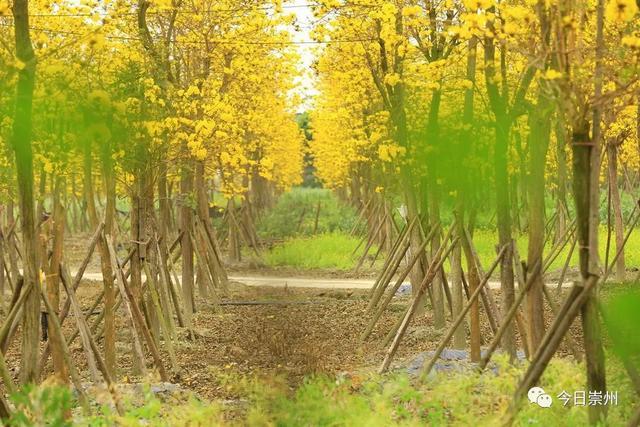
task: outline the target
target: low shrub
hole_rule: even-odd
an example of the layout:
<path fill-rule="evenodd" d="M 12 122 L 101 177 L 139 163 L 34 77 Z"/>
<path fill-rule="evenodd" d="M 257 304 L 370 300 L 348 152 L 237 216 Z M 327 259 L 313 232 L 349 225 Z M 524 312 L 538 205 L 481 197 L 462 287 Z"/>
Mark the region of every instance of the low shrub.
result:
<path fill-rule="evenodd" d="M 280 197 L 274 207 L 263 215 L 258 222 L 257 227 L 259 235 L 266 238 L 288 238 L 296 236 L 307 236 L 317 234 L 340 232 L 348 232 L 353 226 L 356 220 L 356 214 L 353 208 L 342 203 L 332 191 L 325 189 L 295 188 Z M 315 223 L 318 204 L 320 207 L 317 228 Z"/>

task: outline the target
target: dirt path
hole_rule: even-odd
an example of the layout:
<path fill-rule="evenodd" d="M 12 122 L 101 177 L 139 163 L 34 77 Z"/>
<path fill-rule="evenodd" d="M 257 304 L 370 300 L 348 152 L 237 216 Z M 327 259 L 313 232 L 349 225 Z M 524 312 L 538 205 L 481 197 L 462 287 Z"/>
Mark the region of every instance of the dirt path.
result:
<path fill-rule="evenodd" d="M 375 283 L 375 279 L 342 279 L 315 277 L 311 278 L 305 277 L 287 277 L 265 276 L 251 275 L 253 276 L 235 275 L 231 275 L 228 279 L 253 287 L 286 288 L 297 288 L 339 290 L 355 289 L 366 290 L 371 289 Z M 85 273 L 84 278 L 89 280 L 101 281 L 103 276 L 99 273 Z M 500 289 L 500 281 L 490 281 L 488 284 L 491 289 Z M 563 284 L 563 288 L 567 288 L 572 286 L 572 282 L 567 282 Z M 547 287 L 555 288 L 558 284 L 548 282 Z M 408 285 L 410 284 L 407 280 L 404 284 Z"/>

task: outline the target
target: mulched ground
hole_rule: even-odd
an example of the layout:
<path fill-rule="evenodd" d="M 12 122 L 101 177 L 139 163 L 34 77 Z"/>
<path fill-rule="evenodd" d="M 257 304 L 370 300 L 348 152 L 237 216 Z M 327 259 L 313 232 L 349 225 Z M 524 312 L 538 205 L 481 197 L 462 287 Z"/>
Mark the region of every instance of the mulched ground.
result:
<path fill-rule="evenodd" d="M 279 375 L 285 377 L 293 388 L 307 375 L 319 373 L 331 374 L 377 369 L 384 357 L 386 349 L 383 345 L 385 336 L 409 302 L 408 298 L 396 298 L 384 315 L 368 340 L 361 344 L 359 337 L 371 316 L 366 309 L 368 300 L 366 291 L 346 291 L 311 289 L 282 289 L 249 287 L 239 284 L 232 284 L 231 293 L 222 300 L 252 304 L 248 305 L 219 305 L 199 299 L 194 320 L 195 339 L 190 339 L 185 330 L 180 330 L 175 346 L 181 375 L 172 379 L 203 398 L 228 400 L 237 398 L 235 391 L 224 386 L 219 373 L 229 370 L 240 374 Z M 433 330 L 430 310 L 413 322 L 397 354 L 395 366 L 406 365 L 419 353 L 435 349 L 444 331 Z M 139 381 L 132 371 L 132 359 L 130 327 L 122 309 L 118 317 L 118 378 L 120 382 Z M 83 306 L 87 311 L 102 287 L 99 282 L 86 282 L 81 285 L 78 294 Z M 19 349 L 20 337 L 18 332 L 7 355 L 9 366 L 17 376 L 19 366 Z M 84 352 L 78 339 L 71 347 L 73 358 L 88 381 Z M 69 337 L 76 325 L 72 314 L 63 325 Z M 491 332 L 484 316 L 482 320 L 483 337 L 491 337 Z M 559 354 L 567 354 L 567 347 L 563 344 Z M 572 332 L 579 336 L 577 321 Z M 164 359 L 169 369 L 169 358 L 166 353 Z M 50 363 L 43 377 L 50 373 Z M 148 366 L 151 359 L 147 357 Z"/>

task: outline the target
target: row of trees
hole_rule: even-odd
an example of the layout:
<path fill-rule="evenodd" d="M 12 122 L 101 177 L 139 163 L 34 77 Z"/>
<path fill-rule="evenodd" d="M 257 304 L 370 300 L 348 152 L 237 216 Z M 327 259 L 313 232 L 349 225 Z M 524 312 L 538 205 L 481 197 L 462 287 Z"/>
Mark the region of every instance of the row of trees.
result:
<path fill-rule="evenodd" d="M 292 88 L 298 72 L 296 51 L 287 28 L 293 18 L 271 1 L 246 2 L 169 1 L 57 2 L 18 0 L 0 4 L 0 175 L 0 203 L 4 216 L 5 245 L 0 247 L 1 284 L 7 273 L 17 298 L 21 289 L 29 292 L 21 312 L 22 326 L 21 383 L 34 382 L 38 377 L 40 289 L 44 289 L 55 312 L 60 314 L 60 266 L 65 260 L 63 243 L 66 230 L 81 228 L 86 210 L 86 229 L 103 231 L 97 242 L 104 284 L 104 358 L 111 377 L 116 373 L 116 304 L 119 267 L 128 261 L 113 262 L 112 249 L 120 244 L 130 252 L 128 279 L 134 305 L 152 307 L 149 278 L 161 283 L 171 244 L 178 235 L 181 264 L 181 292 L 174 301 L 181 301 L 185 326 L 190 328 L 196 281 L 203 297 L 223 291 L 226 278 L 215 231 L 210 226 L 209 209 L 217 195 L 223 195 L 232 207 L 237 199 L 259 208 L 270 195 L 300 182 L 304 137 L 296 125 Z M 56 373 L 66 379 L 64 347 L 49 322 L 49 344 Z M 16 235 L 8 233 L 18 219 L 21 243 L 16 253 Z M 237 241 L 238 226 L 233 218 L 227 221 Z M 16 261 L 21 256 L 22 280 Z"/>
<path fill-rule="evenodd" d="M 505 248 L 500 257 L 502 316 L 506 316 L 515 301 L 515 234 L 518 229 L 529 233 L 524 276 L 533 283 L 526 292 L 524 315 L 530 354 L 539 350 L 545 334 L 543 256 L 547 237 L 558 240 L 575 231 L 583 281 L 604 273 L 598 250 L 600 190 L 604 185 L 609 203 L 609 223 L 615 230 L 613 253 L 621 252 L 617 264 L 618 279 L 625 279 L 623 214 L 620 191 L 636 192 L 640 170 L 640 114 L 638 110 L 638 8 L 634 0 L 511 1 L 463 0 L 459 1 L 323 1 L 316 11 L 319 16 L 329 16 L 314 30 L 317 39 L 349 41 L 326 46 L 317 65 L 321 91 L 313 117 L 314 139 L 311 146 L 320 178 L 330 187 L 349 188 L 355 204 L 362 206 L 379 191 L 389 198 L 401 196 L 408 212 L 407 225 L 418 217 L 428 230 L 455 216 L 459 242 L 453 250 L 451 280 L 454 287 L 454 312 L 462 311 L 462 252 L 467 260 L 470 293 L 481 277 L 465 233 L 472 235 L 478 212 L 494 211 L 499 248 Z M 590 390 L 604 390 L 604 366 L 594 292 L 582 308 Z M 434 282 L 430 289 L 436 327 L 445 325 L 445 300 L 442 286 Z M 501 347 L 515 357 L 516 343 L 514 327 L 507 323 Z M 415 292 L 430 266 L 425 258 L 410 273 Z M 419 253 L 424 234 L 418 226 L 410 228 L 410 253 Z M 429 233 L 429 256 L 441 256 L 442 232 Z M 472 331 L 472 358 L 480 360 L 479 340 Z M 471 329 L 478 331 L 478 310 L 471 308 Z M 593 410 L 593 421 L 599 417 L 597 408 Z M 573 193 L 575 204 L 566 199 Z"/>

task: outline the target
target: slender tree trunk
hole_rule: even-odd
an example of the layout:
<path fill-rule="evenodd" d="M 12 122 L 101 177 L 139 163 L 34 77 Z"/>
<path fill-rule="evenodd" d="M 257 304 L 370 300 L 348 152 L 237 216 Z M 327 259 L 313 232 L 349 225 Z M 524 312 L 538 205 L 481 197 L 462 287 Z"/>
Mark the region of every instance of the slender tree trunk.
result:
<path fill-rule="evenodd" d="M 17 283 L 18 277 L 19 276 L 18 257 L 14 245 L 12 244 L 13 238 L 11 235 L 6 235 L 7 239 L 6 243 L 9 260 L 10 274 L 14 283 Z M 7 221 L 11 227 L 16 222 L 14 201 L 11 199 L 7 205 Z"/>
<path fill-rule="evenodd" d="M 141 183 L 142 175 L 139 168 L 134 173 L 134 180 L 131 197 L 130 234 L 133 247 L 133 254 L 130 261 L 130 279 L 129 286 L 131 290 L 132 298 L 131 303 L 140 307 L 142 303 L 140 291 L 142 287 L 142 245 L 143 233 L 141 224 L 144 213 L 144 209 L 142 197 L 142 190 L 143 184 Z M 133 371 L 136 375 L 144 372 L 143 361 L 134 360 Z M 132 336 L 132 349 L 135 345 L 136 338 Z M 131 331 L 133 336 L 136 331 Z"/>
<path fill-rule="evenodd" d="M 171 227 L 171 206 L 168 191 L 167 169 L 167 165 L 165 161 L 161 161 L 158 178 L 158 183 L 159 215 L 159 234 L 165 238 L 168 238 L 169 234 L 169 230 Z M 166 159 L 166 155 L 162 157 Z"/>
<path fill-rule="evenodd" d="M 460 192 L 458 196 L 458 214 L 457 219 L 458 234 L 467 263 L 467 276 L 470 295 L 476 290 L 480 283 L 479 275 L 473 254 L 465 232 L 465 219 L 466 209 L 465 198 L 469 198 L 474 186 L 470 178 L 460 175 Z M 469 130 L 463 134 L 468 144 L 473 140 L 474 120 L 474 103 L 478 39 L 474 36 L 468 43 L 466 78 L 475 84 L 465 91 L 465 99 L 463 115 L 463 120 Z M 479 361 L 481 356 L 479 305 L 476 299 L 470 308 L 469 317 L 470 341 L 470 359 L 475 362 Z M 460 274 L 460 283 L 454 285 L 454 315 L 459 314 L 463 308 L 464 302 L 464 292 L 462 280 L 462 265 L 459 272 L 454 264 L 452 271 L 454 283 L 458 281 L 457 275 Z M 454 345 L 463 347 L 466 343 L 464 328 L 460 327 L 454 336 Z M 471 224 L 468 229 L 470 237 L 474 231 Z M 454 249 L 454 259 L 457 257 Z M 471 152 L 470 146 L 467 152 Z M 473 222 L 470 217 L 469 223 Z"/>
<path fill-rule="evenodd" d="M 502 298 L 502 318 L 508 313 L 515 300 L 513 261 L 513 240 L 511 232 L 511 226 L 509 192 L 508 165 L 507 159 L 508 153 L 508 142 L 509 138 L 508 125 L 505 118 L 499 119 L 496 128 L 496 141 L 494 165 L 497 207 L 497 222 L 500 248 L 508 246 L 500 263 L 500 271 Z M 502 339 L 502 345 L 504 349 L 511 357 L 515 357 L 516 353 L 515 335 L 513 325 L 509 325 Z"/>
<path fill-rule="evenodd" d="M 485 81 L 489 98 L 495 117 L 495 133 L 494 166 L 497 224 L 500 249 L 506 246 L 507 248 L 501 260 L 501 267 L 500 271 L 503 315 L 507 314 L 515 299 L 513 263 L 513 244 L 511 224 L 508 166 L 509 137 L 511 124 L 511 120 L 508 114 L 508 93 L 501 93 L 495 81 L 496 74 L 496 47 L 493 38 L 485 37 Z M 502 345 L 504 349 L 513 359 L 516 355 L 515 337 L 513 325 L 509 324 L 502 338 Z M 495 12 L 495 8 L 491 7 L 488 11 Z"/>
<path fill-rule="evenodd" d="M 40 302 L 40 280 L 38 272 L 38 262 L 36 254 L 37 240 L 34 197 L 33 156 L 31 140 L 32 134 L 32 110 L 36 63 L 29 32 L 29 14 L 28 0 L 14 0 L 13 7 L 15 34 L 16 57 L 26 65 L 18 73 L 18 77 L 13 125 L 12 144 L 15 154 L 17 178 L 19 194 L 23 242 L 23 264 L 24 286 L 32 285 L 32 290 L 23 307 L 22 340 L 22 352 L 20 378 L 22 383 L 32 382 L 36 380 L 38 353 Z"/>
<path fill-rule="evenodd" d="M 460 241 L 464 238 L 460 233 L 463 228 L 463 224 L 458 224 L 458 235 L 460 239 L 454 248 L 451 255 L 451 275 L 452 295 L 453 315 L 454 319 L 463 309 L 464 305 L 464 292 L 462 278 L 462 253 Z M 466 348 L 466 333 L 463 322 L 456 330 L 453 337 L 453 347 L 461 350 Z"/>
<path fill-rule="evenodd" d="M 5 296 L 5 283 L 7 278 L 5 275 L 5 239 L 3 227 L 1 217 L 0 219 L 0 313 L 3 317 L 6 315 L 5 310 L 5 302 L 4 304 Z"/>
<path fill-rule="evenodd" d="M 621 204 L 620 194 L 618 184 L 618 149 L 615 141 L 611 141 L 607 144 L 608 162 L 608 177 L 610 194 L 614 217 L 614 223 L 616 247 L 615 254 L 620 253 L 620 255 L 617 259 L 616 264 L 616 279 L 620 282 L 624 282 L 626 278 L 626 271 L 624 249 L 624 225 Z"/>
<path fill-rule="evenodd" d="M 590 270 L 590 260 L 591 248 L 589 242 L 591 223 L 590 219 L 591 201 L 591 187 L 595 184 L 591 181 L 592 149 L 588 123 L 584 123 L 574 131 L 573 140 L 573 185 L 576 204 L 578 248 L 582 280 L 586 281 L 594 274 Z M 597 309 L 597 294 L 588 298 L 582 308 L 582 322 L 585 344 L 585 353 L 587 365 L 588 389 L 592 391 L 606 391 L 606 383 L 604 367 L 604 355 L 600 339 L 601 335 Z M 590 421 L 593 425 L 598 422 L 604 410 L 594 411 L 590 410 Z"/>
<path fill-rule="evenodd" d="M 229 200 L 227 207 L 228 211 L 227 213 L 228 217 L 229 233 L 228 239 L 229 249 L 229 257 L 232 262 L 241 262 L 240 241 L 240 232 L 238 224 L 239 219 L 236 217 L 235 201 L 233 197 Z"/>
<path fill-rule="evenodd" d="M 201 221 L 209 221 L 208 208 L 208 204 L 205 180 L 205 166 L 203 161 L 197 161 L 195 172 L 195 187 L 196 207 Z M 205 299 L 209 297 L 209 291 L 208 286 L 209 280 L 207 277 L 207 267 L 205 259 L 200 259 L 198 266 L 198 287 L 200 296 Z M 199 243 L 203 240 L 196 237 L 196 241 L 192 244 L 200 246 L 200 252 L 204 258 L 205 257 L 208 249 Z M 197 235 L 198 231 L 194 229 L 194 236 Z"/>
<path fill-rule="evenodd" d="M 529 347 L 531 353 L 535 353 L 542 340 L 545 331 L 543 290 L 544 282 L 542 271 L 542 263 L 545 238 L 545 170 L 546 156 L 550 135 L 550 116 L 548 103 L 543 94 L 539 93 L 536 109 L 530 113 L 530 126 L 531 132 L 528 146 L 529 150 L 529 180 L 528 184 L 529 202 L 529 211 L 528 228 L 529 232 L 528 251 L 528 273 L 534 277 L 528 279 L 533 281 L 527 294 L 525 310 L 527 315 Z"/>
<path fill-rule="evenodd" d="M 432 295 L 433 295 L 434 325 L 435 329 L 441 329 L 445 327 L 445 316 L 443 286 L 440 274 L 436 274 L 431 285 Z M 429 212 L 431 227 L 439 226 L 440 217 L 439 204 L 437 190 L 433 188 L 430 199 L 429 197 L 430 207 Z M 433 256 L 439 251 L 441 244 L 441 234 L 438 230 L 434 235 L 431 241 L 431 256 Z"/>
<path fill-rule="evenodd" d="M 112 377 L 117 377 L 116 350 L 116 329 L 115 306 L 115 277 L 111 266 L 109 252 L 106 240 L 106 237 L 100 239 L 99 247 L 101 258 L 101 266 L 103 278 L 104 293 L 104 340 L 105 364 L 109 374 Z M 104 236 L 112 236 L 115 237 L 116 191 L 116 184 L 113 169 L 112 151 L 110 143 L 103 143 L 101 156 L 102 170 L 102 175 L 105 187 L 106 204 L 104 218 Z M 98 220 L 93 224 L 93 228 L 98 226 Z"/>
<path fill-rule="evenodd" d="M 588 217 L 587 229 L 585 233 L 584 223 L 580 232 L 580 247 L 585 249 L 580 250 L 581 262 L 581 269 L 583 280 L 587 280 L 588 276 L 599 275 L 600 267 L 598 248 L 599 216 L 599 186 L 601 154 L 601 126 L 602 112 L 603 66 L 605 45 L 604 38 L 604 12 L 605 4 L 604 0 L 598 0 L 597 11 L 595 70 L 594 77 L 595 83 L 594 98 L 596 103 L 593 109 L 593 118 L 592 141 L 588 137 L 588 123 L 584 128 L 579 128 L 579 134 L 581 138 L 574 141 L 574 155 L 582 160 L 586 167 L 582 180 L 588 184 L 585 192 L 585 196 L 581 196 L 579 191 L 574 191 L 576 197 L 589 197 L 583 217 Z M 588 390 L 606 392 L 606 379 L 605 362 L 600 321 L 598 313 L 599 285 L 597 284 L 581 309 L 587 372 L 587 380 Z M 605 405 L 589 406 L 589 419 L 591 424 L 596 424 L 606 417 L 607 409 Z M 592 144 L 579 146 L 575 142 L 588 142 Z M 575 165 L 574 170 L 578 169 L 578 178 L 580 178 L 580 165 Z M 585 152 L 577 154 L 576 150 Z"/>
<path fill-rule="evenodd" d="M 60 295 L 60 265 L 62 261 L 65 223 L 65 217 L 66 213 L 64 207 L 61 202 L 61 197 L 60 193 L 64 188 L 64 180 L 59 176 L 55 182 L 53 197 L 54 208 L 53 211 L 53 243 L 51 259 L 47 267 L 47 295 L 50 303 L 56 315 L 59 315 Z M 54 371 L 64 383 L 68 378 L 68 370 L 63 353 L 63 346 L 58 335 L 55 330 L 53 322 L 48 322 L 48 334 L 54 369 Z"/>
<path fill-rule="evenodd" d="M 440 168 L 438 163 L 439 159 L 432 159 L 429 163 L 430 185 L 428 186 L 429 194 L 429 220 L 433 227 L 440 223 L 440 190 L 438 184 L 439 172 Z M 429 113 L 429 117 L 427 126 L 428 130 L 428 140 L 431 146 L 436 153 L 439 149 L 438 145 L 439 139 L 439 124 L 438 119 L 442 93 L 440 90 L 434 90 L 432 94 Z M 441 329 L 445 327 L 445 315 L 443 285 L 443 281 L 441 275 L 437 274 L 431 286 L 434 306 L 434 328 Z M 440 232 L 435 232 L 431 242 L 431 252 L 434 256 L 440 248 L 441 242 Z"/>
<path fill-rule="evenodd" d="M 557 118 L 555 132 L 557 144 L 556 148 L 557 168 L 557 192 L 556 209 L 558 217 L 554 242 L 555 240 L 556 244 L 565 234 L 568 220 L 567 199 L 566 193 L 567 185 L 567 159 L 565 150 L 567 135 L 564 123 L 562 117 Z"/>
<path fill-rule="evenodd" d="M 193 294 L 194 276 L 194 267 L 193 242 L 191 241 L 192 227 L 193 222 L 192 209 L 188 201 L 192 198 L 193 186 L 193 163 L 190 159 L 186 159 L 182 167 L 180 189 L 181 195 L 180 218 L 180 227 L 182 234 L 181 241 L 182 261 L 182 286 L 183 300 L 185 312 L 184 314 L 186 327 L 190 329 L 194 310 Z M 182 152 L 188 153 L 186 143 Z"/>

